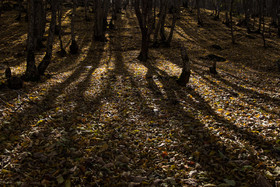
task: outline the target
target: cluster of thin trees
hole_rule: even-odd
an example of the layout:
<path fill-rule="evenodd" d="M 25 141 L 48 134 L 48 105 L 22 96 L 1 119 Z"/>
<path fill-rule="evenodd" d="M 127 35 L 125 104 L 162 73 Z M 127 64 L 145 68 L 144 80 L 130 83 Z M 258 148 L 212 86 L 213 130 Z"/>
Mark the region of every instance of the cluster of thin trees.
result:
<path fill-rule="evenodd" d="M 264 45 L 265 47 L 265 33 L 268 26 L 278 28 L 278 34 L 280 38 L 280 0 L 26 0 L 17 0 L 18 15 L 16 20 L 21 20 L 23 10 L 25 9 L 27 13 L 26 20 L 28 20 L 27 57 L 26 70 L 23 79 L 27 81 L 33 81 L 38 80 L 40 76 L 44 74 L 51 61 L 55 34 L 57 34 L 60 44 L 60 54 L 64 56 L 67 54 L 63 46 L 62 35 L 61 18 L 66 5 L 70 5 L 72 9 L 71 20 L 71 38 L 70 53 L 75 54 L 80 50 L 75 37 L 75 19 L 77 6 L 83 6 L 85 14 L 85 21 L 90 21 L 89 14 L 89 10 L 93 10 L 94 16 L 93 24 L 94 30 L 93 36 L 96 41 L 102 42 L 106 41 L 105 33 L 108 28 L 114 28 L 114 24 L 118 18 L 117 14 L 129 7 L 135 11 L 141 32 L 142 40 L 140 53 L 138 59 L 142 61 L 147 61 L 150 46 L 157 47 L 161 45 L 169 47 L 171 43 L 176 22 L 180 17 L 180 8 L 184 7 L 192 12 L 195 11 L 197 18 L 197 23 L 203 26 L 203 18 L 201 15 L 201 9 L 209 9 L 213 11 L 214 19 L 221 19 L 225 24 L 231 28 L 232 38 L 232 42 L 235 43 L 234 32 L 233 16 L 239 18 L 238 24 L 247 28 L 248 33 L 254 32 L 263 34 Z M 51 19 L 48 31 L 47 44 L 45 48 L 45 55 L 41 62 L 35 62 L 35 51 L 44 47 L 43 41 L 46 30 L 47 17 L 47 13 L 51 13 Z M 167 20 L 170 28 L 167 33 L 166 27 Z M 0 7 L 4 7 L 4 0 L 2 0 Z M 110 17 L 110 23 L 108 23 L 108 17 Z"/>

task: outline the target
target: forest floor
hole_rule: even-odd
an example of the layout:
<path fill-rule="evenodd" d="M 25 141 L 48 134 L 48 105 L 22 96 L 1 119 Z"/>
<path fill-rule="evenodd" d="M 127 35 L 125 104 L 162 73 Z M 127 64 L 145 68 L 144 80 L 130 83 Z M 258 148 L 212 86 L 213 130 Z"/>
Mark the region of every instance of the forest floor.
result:
<path fill-rule="evenodd" d="M 214 21 L 208 12 L 203 12 L 204 25 L 200 27 L 196 25 L 195 15 L 184 10 L 177 24 L 171 48 L 150 49 L 149 60 L 145 63 L 136 60 L 141 42 L 140 32 L 135 14 L 130 10 L 119 15 L 115 30 L 108 31 L 106 43 L 92 41 L 93 22 L 84 22 L 82 9 L 79 9 L 76 27 L 77 39 L 80 49 L 79 54 L 61 58 L 56 53 L 59 49 L 59 42 L 55 43 L 53 61 L 47 71 L 47 75 L 38 82 L 26 82 L 21 90 L 0 89 L 0 185 L 13 184 L 27 186 L 53 186 L 57 185 L 74 186 L 81 185 L 100 186 L 262 186 L 268 182 L 274 186 L 280 179 L 280 138 L 279 134 L 280 120 L 280 75 L 274 62 L 280 58 L 280 39 L 273 34 L 267 38 L 268 48 L 263 48 L 261 35 L 255 34 L 248 37 L 245 28 L 235 26 L 235 31 L 237 44 L 231 45 L 230 29 L 218 21 Z M 2 76 L 6 63 L 11 66 L 13 74 L 20 75 L 25 72 L 25 56 L 26 22 L 15 22 L 16 12 L 12 11 L 4 13 L 0 19 L 0 63 Z M 182 64 L 180 54 L 180 43 L 187 45 L 192 70 L 190 81 L 186 87 L 179 87 L 174 79 L 180 75 Z M 208 68 L 213 63 L 203 57 L 209 54 L 214 54 L 224 57 L 226 61 L 217 63 L 218 75 L 210 75 Z M 67 51 L 69 51 L 70 30 L 70 11 L 65 11 L 63 22 L 64 33 L 63 38 Z M 44 54 L 44 50 L 37 52 L 36 61 L 41 61 Z M 222 50 L 211 48 L 213 44 L 221 45 Z"/>

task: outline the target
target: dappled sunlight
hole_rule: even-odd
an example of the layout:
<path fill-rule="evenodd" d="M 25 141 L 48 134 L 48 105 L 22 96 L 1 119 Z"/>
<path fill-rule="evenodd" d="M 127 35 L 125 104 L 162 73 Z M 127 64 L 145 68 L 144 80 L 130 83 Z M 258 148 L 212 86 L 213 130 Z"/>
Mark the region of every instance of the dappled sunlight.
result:
<path fill-rule="evenodd" d="M 3 89 L 0 95 L 0 152 L 0 177 L 9 184 L 40 186 L 64 185 L 115 186 L 212 186 L 216 185 L 243 186 L 254 184 L 257 173 L 263 173 L 266 177 L 270 172 L 271 182 L 279 178 L 274 172 L 279 170 L 279 120 L 279 77 L 276 72 L 262 71 L 264 67 L 270 69 L 273 60 L 277 58 L 276 48 L 280 39 L 270 40 L 271 49 L 258 49 L 261 45 L 261 36 L 257 35 L 254 41 L 246 38 L 244 28 L 235 31 L 239 36 L 237 45 L 230 45 L 230 31 L 219 21 L 214 21 L 209 16 L 210 12 L 202 10 L 204 26 L 197 26 L 196 14 L 183 10 L 176 26 L 170 47 L 149 48 L 149 57 L 147 62 L 141 62 L 137 59 L 141 45 L 141 33 L 134 11 L 130 9 L 117 14 L 117 20 L 113 20 L 114 28 L 106 31 L 106 42 L 93 41 L 93 13 L 89 11 L 90 20 L 84 23 L 84 7 L 79 6 L 75 23 L 76 40 L 79 47 L 78 53 L 74 55 L 69 53 L 71 42 L 71 20 L 72 8 L 64 6 L 62 21 L 63 32 L 62 36 L 63 46 L 67 53 L 64 58 L 59 55 L 60 47 L 58 36 L 55 36 L 52 61 L 43 77 L 37 82 L 24 82 L 24 88 L 17 90 Z M 23 28 L 27 23 L 12 23 L 6 30 L 0 32 L 5 37 L 0 40 L 7 42 L 0 45 L 3 49 L 1 63 L 10 63 L 14 75 L 24 75 L 26 63 L 25 40 L 27 36 Z M 186 47 L 191 67 L 191 76 L 186 86 L 179 86 L 178 79 L 184 66 L 180 50 L 182 43 Z M 216 54 L 227 59 L 223 62 L 217 62 L 217 75 L 208 72 L 213 62 L 205 57 L 209 54 Z M 45 54 L 45 48 L 36 52 L 36 65 L 40 63 Z M 166 36 L 170 31 L 172 15 L 168 13 L 166 21 Z M 212 44 L 219 44 L 222 50 L 212 49 Z M 109 12 L 108 23 L 113 15 Z M 46 38 L 48 33 L 49 23 L 47 23 Z M 15 31 L 20 27 L 20 32 Z M 5 68 L 0 73 L 4 74 Z"/>
<path fill-rule="evenodd" d="M 164 60 L 162 61 L 156 61 L 155 67 L 156 65 L 160 70 L 165 71 L 168 75 L 172 77 L 172 76 L 176 76 L 180 75 L 181 71 L 181 67 L 180 67 L 176 64 L 173 63 L 169 61 Z"/>
<path fill-rule="evenodd" d="M 134 76 L 132 77 L 140 78 L 144 78 L 146 75 L 148 70 L 147 69 L 143 64 L 137 62 L 133 62 L 131 63 L 124 63 L 124 64 L 129 72 Z"/>

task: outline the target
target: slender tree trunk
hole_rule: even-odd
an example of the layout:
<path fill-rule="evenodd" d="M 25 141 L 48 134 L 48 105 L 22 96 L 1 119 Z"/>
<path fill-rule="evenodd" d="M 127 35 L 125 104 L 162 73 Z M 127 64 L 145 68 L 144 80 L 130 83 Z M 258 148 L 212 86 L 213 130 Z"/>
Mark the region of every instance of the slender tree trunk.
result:
<path fill-rule="evenodd" d="M 202 25 L 202 22 L 200 14 L 200 0 L 196 0 L 197 16 L 197 21 L 198 25 Z"/>
<path fill-rule="evenodd" d="M 43 75 L 44 73 L 51 61 L 52 56 L 52 52 L 53 46 L 54 36 L 56 21 L 56 16 L 57 0 L 52 0 L 51 3 L 51 12 L 52 10 L 51 21 L 50 26 L 48 39 L 46 53 L 42 61 L 39 65 L 38 67 L 38 71 L 40 75 Z"/>
<path fill-rule="evenodd" d="M 264 47 L 266 47 L 265 32 L 265 19 L 266 5 L 266 0 L 262 0 L 263 5 L 262 8 L 262 21 L 263 27 L 262 36 Z"/>
<path fill-rule="evenodd" d="M 18 0 L 18 15 L 16 19 L 18 21 L 20 21 L 22 16 L 22 0 Z"/>
<path fill-rule="evenodd" d="M 262 5 L 261 0 L 258 0 L 259 16 L 259 30 L 258 28 L 259 34 L 261 32 L 262 18 Z"/>
<path fill-rule="evenodd" d="M 61 56 L 65 56 L 66 54 L 66 52 L 63 46 L 62 35 L 62 28 L 61 24 L 62 26 L 62 20 L 61 22 L 62 16 L 62 10 L 63 12 L 62 7 L 62 0 L 60 0 L 58 4 L 58 22 L 59 34 L 60 48 L 60 52 Z"/>
<path fill-rule="evenodd" d="M 160 8 L 159 19 L 156 26 L 154 33 L 154 46 L 158 46 L 158 36 L 159 30 L 162 24 L 163 20 L 166 16 L 167 10 L 167 4 L 168 0 L 161 0 L 160 3 Z"/>
<path fill-rule="evenodd" d="M 73 5 L 73 10 L 71 20 L 71 38 L 70 53 L 73 54 L 77 54 L 78 52 L 78 45 L 75 39 L 75 20 L 76 12 L 77 0 L 74 0 L 72 1 Z"/>
<path fill-rule="evenodd" d="M 277 8 L 278 6 L 277 18 L 278 16 L 278 37 L 280 37 L 280 3 L 278 0 L 277 4 L 278 2 Z"/>
<path fill-rule="evenodd" d="M 88 12 L 88 0 L 85 0 L 84 2 L 85 4 L 84 5 L 85 11 L 84 9 L 85 13 L 85 20 L 88 21 L 89 21 Z"/>
<path fill-rule="evenodd" d="M 27 62 L 26 69 L 24 77 L 23 75 L 24 80 L 29 81 L 36 81 L 38 78 L 38 72 L 35 63 L 35 55 L 34 50 L 35 52 L 34 40 L 34 36 L 35 18 L 35 0 L 28 0 L 28 21 L 29 19 L 28 28 L 27 49 Z"/>
<path fill-rule="evenodd" d="M 232 17 L 233 11 L 233 6 L 234 0 L 231 0 L 230 15 L 230 20 L 231 32 L 232 40 L 232 44 L 235 44 L 235 40 L 233 30 L 233 21 Z"/>
<path fill-rule="evenodd" d="M 168 38 L 166 42 L 166 43 L 169 48 L 172 39 L 173 37 L 174 30 L 175 28 L 176 22 L 179 17 L 180 12 L 179 7 L 180 7 L 179 2 L 178 0 L 174 0 L 173 15 L 172 23 L 170 32 Z"/>
<path fill-rule="evenodd" d="M 141 13 L 140 6 L 140 0 L 135 0 L 135 2 L 134 6 L 136 14 L 139 24 L 141 30 L 142 38 L 142 42 L 140 54 L 139 53 L 138 59 L 141 61 L 147 61 L 148 59 L 148 39 L 150 32 L 151 28 L 151 24 L 150 24 L 152 20 L 150 20 L 151 18 L 150 14 L 152 13 L 152 1 L 148 0 L 142 0 L 141 3 L 141 7 L 142 11 Z"/>

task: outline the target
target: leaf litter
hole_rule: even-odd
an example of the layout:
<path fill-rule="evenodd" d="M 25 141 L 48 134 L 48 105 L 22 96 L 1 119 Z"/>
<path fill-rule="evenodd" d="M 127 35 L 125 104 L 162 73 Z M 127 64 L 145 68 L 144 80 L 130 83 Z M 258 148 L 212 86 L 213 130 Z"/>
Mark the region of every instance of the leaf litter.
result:
<path fill-rule="evenodd" d="M 139 51 L 141 39 L 135 16 L 131 11 L 122 16 L 116 26 L 117 30 L 108 33 L 108 42 L 103 44 L 88 40 L 78 39 L 82 54 L 61 59 L 55 56 L 56 63 L 51 64 L 49 70 L 51 77 L 38 83 L 27 83 L 21 91 L 3 90 L 1 100 L 5 101 L 1 106 L 0 147 L 1 153 L 0 184 L 12 185 L 10 184 L 40 186 L 62 185 L 69 186 L 83 185 L 100 186 L 251 186 L 264 181 L 273 184 L 280 180 L 280 164 L 279 109 L 280 105 L 279 90 L 279 76 L 274 73 L 268 73 L 257 70 L 250 62 L 244 60 L 247 53 L 242 47 L 222 46 L 230 43 L 229 32 L 228 39 L 219 43 L 224 49 L 217 55 L 225 57 L 227 61 L 218 63 L 219 76 L 212 76 L 207 72 L 210 61 L 199 57 L 212 51 L 199 38 L 205 37 L 209 31 L 197 32 L 191 28 L 195 23 L 195 17 L 184 11 L 176 29 L 173 43 L 170 49 L 163 48 L 150 50 L 150 59 L 145 63 L 136 60 Z M 181 41 L 187 42 L 192 63 L 192 75 L 189 83 L 185 88 L 176 85 L 175 78 L 179 76 L 181 63 L 177 45 Z M 77 31 L 77 38 L 90 37 L 88 33 L 89 27 L 81 21 Z M 20 73 L 24 67 L 23 63 L 15 65 Z M 252 40 L 247 40 L 241 45 L 249 45 Z M 221 23 L 216 23 L 218 28 L 222 28 Z M 214 42 L 216 38 L 210 38 L 209 42 Z M 237 54 L 232 54 L 232 47 Z M 8 34 L 2 31 L 1 35 Z M 119 40 L 120 36 L 125 40 Z M 243 59 L 245 64 L 240 63 Z"/>

